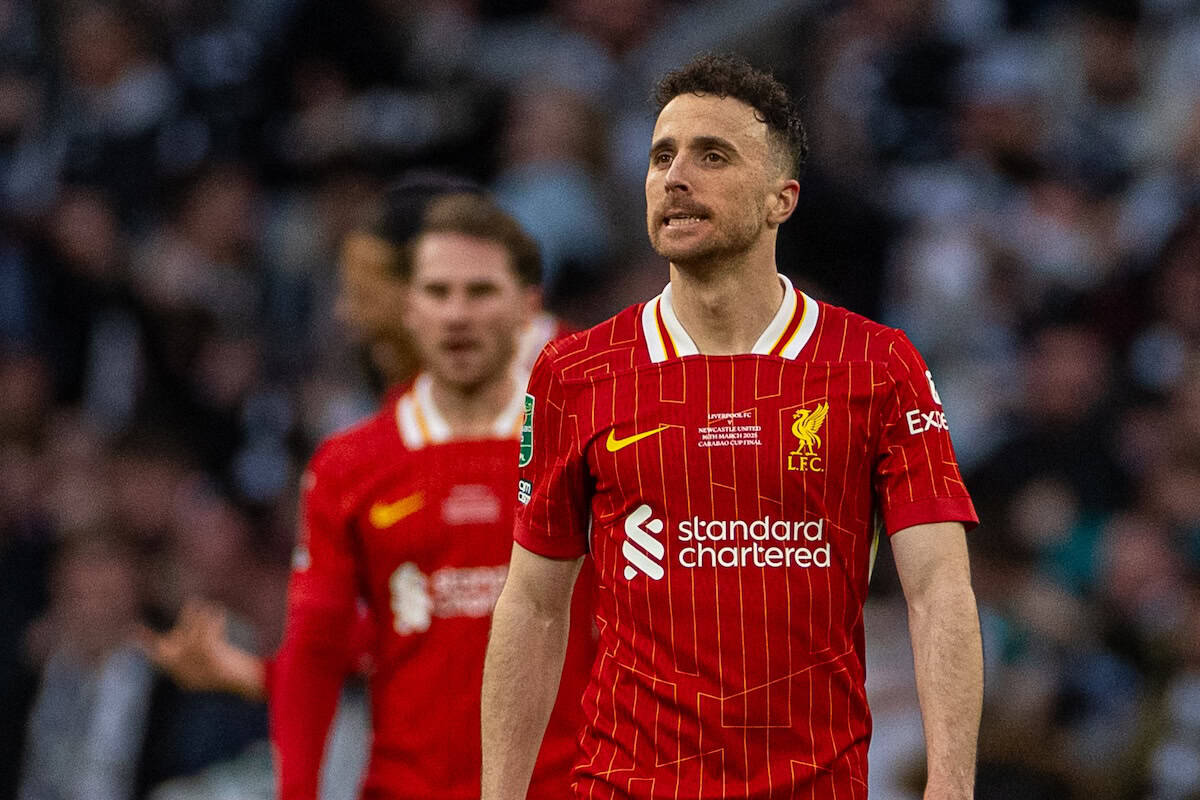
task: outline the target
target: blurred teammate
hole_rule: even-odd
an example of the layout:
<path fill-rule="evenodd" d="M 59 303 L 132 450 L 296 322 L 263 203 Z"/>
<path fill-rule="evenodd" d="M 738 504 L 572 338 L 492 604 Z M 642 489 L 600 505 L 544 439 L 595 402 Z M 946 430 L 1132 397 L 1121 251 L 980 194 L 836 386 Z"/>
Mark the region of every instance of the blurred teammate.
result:
<path fill-rule="evenodd" d="M 285 639 L 275 660 L 265 665 L 224 641 L 220 616 L 208 608 L 189 606 L 175 630 L 151 643 L 156 659 L 188 685 L 253 693 L 267 689 L 283 799 L 315 797 L 324 742 L 342 681 L 354 669 L 360 650 L 349 640 L 364 633 L 372 667 L 369 676 L 373 738 L 363 798 L 429 797 L 465 798 L 478 796 L 479 754 L 476 730 L 482 661 L 492 605 L 503 581 L 511 547 L 512 499 L 526 370 L 514 362 L 537 316 L 540 262 L 535 247 L 515 223 L 480 194 L 436 185 L 407 190 L 407 209 L 394 190 L 388 204 L 397 214 L 386 234 L 403 243 L 392 258 L 362 264 L 357 280 L 402 282 L 401 305 L 392 309 L 393 324 L 404 316 L 416 362 L 426 366 L 410 384 L 393 393 L 373 419 L 322 444 L 303 480 L 303 531 L 294 562 Z M 578 700 L 591 655 L 590 623 L 581 604 L 570 673 L 565 681 L 556 733 L 549 736 L 531 797 L 556 797 L 566 793 L 579 719 Z M 411 233 L 398 227 L 405 218 L 418 220 Z M 368 610 L 365 624 L 356 607 L 361 599 Z"/>
<path fill-rule="evenodd" d="M 336 311 L 354 337 L 360 341 L 384 387 L 391 389 L 403 388 L 419 370 L 418 356 L 406 327 L 399 323 L 397 310 L 402 307 L 406 285 L 395 272 L 405 256 L 403 251 L 419 228 L 424 211 L 432 198 L 449 192 L 483 196 L 482 186 L 468 180 L 432 172 L 413 172 L 386 190 L 369 221 L 348 233 L 341 245 L 338 258 L 339 290 Z M 523 328 L 518 341 L 515 361 L 528 372 L 545 343 L 568 332 L 562 321 L 540 308 Z"/>
<path fill-rule="evenodd" d="M 927 800 L 972 797 L 982 678 L 978 617 L 969 580 L 964 528 L 977 520 L 959 474 L 938 395 L 924 362 L 904 334 L 804 295 L 775 270 L 776 230 L 795 210 L 806 147 L 800 121 L 782 85 L 735 57 L 704 57 L 663 78 L 646 180 L 647 222 L 652 245 L 670 262 L 670 283 L 658 297 L 546 348 L 530 379 L 515 547 L 507 583 L 495 612 L 483 694 L 484 800 L 519 798 L 524 790 L 560 669 L 572 582 L 585 552 L 596 566 L 599 655 L 584 699 L 585 723 L 575 796 L 591 798 L 810 798 L 865 799 L 870 720 L 864 687 L 863 606 L 880 523 L 889 535 L 907 600 L 928 758 Z"/>

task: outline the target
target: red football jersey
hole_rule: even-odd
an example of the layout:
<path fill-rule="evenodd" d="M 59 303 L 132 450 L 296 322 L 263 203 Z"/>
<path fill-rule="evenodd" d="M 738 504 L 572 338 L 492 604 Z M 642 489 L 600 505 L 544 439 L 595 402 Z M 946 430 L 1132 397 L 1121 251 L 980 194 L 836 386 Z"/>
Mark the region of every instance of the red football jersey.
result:
<path fill-rule="evenodd" d="M 866 798 L 870 719 L 864 687 L 863 609 L 879 522 L 889 534 L 918 523 L 958 520 L 973 526 L 976 516 L 958 471 L 940 401 L 926 366 L 904 334 L 806 296 L 783 278 L 785 302 L 749 355 L 701 356 L 672 310 L 670 285 L 661 295 L 596 327 L 547 346 L 531 377 L 522 449 L 517 542 L 551 558 L 591 554 L 597 572 L 596 612 L 601 647 L 584 700 L 583 756 L 576 769 L 578 798 Z"/>
<path fill-rule="evenodd" d="M 358 602 L 365 602 L 371 619 L 369 688 L 373 736 L 363 798 L 478 798 L 480 777 L 480 690 L 491 611 L 504 582 L 511 553 L 514 506 L 511 494 L 523 408 L 521 391 L 497 417 L 492 438 L 456 441 L 432 400 L 429 377 L 419 376 L 410 390 L 364 424 L 323 444 L 303 480 L 303 528 L 289 588 L 286 636 L 273 668 L 270 702 L 273 740 L 278 752 L 282 800 L 314 799 L 324 744 L 343 679 L 355 666 L 350 638 Z M 560 798 L 569 793 L 570 769 L 577 757 L 581 694 L 595 653 L 590 616 L 590 571 L 580 579 L 562 690 L 541 753 L 530 797 Z"/>

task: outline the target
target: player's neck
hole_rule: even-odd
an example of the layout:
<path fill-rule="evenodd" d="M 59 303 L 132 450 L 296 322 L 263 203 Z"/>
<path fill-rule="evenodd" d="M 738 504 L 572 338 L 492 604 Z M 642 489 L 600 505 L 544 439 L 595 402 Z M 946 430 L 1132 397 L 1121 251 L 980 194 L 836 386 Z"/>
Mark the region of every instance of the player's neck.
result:
<path fill-rule="evenodd" d="M 701 353 L 707 355 L 729 355 L 749 353 L 780 308 L 783 298 L 783 291 L 772 254 L 769 259 L 757 259 L 726 265 L 720 270 L 697 270 L 671 265 L 671 304 L 676 316 Z"/>
<path fill-rule="evenodd" d="M 493 437 L 499 409 L 507 408 L 516 389 L 515 380 L 510 370 L 505 370 L 497 376 L 477 386 L 465 387 L 453 384 L 431 375 L 430 387 L 433 401 L 438 411 L 449 426 L 454 439 L 488 438 Z"/>

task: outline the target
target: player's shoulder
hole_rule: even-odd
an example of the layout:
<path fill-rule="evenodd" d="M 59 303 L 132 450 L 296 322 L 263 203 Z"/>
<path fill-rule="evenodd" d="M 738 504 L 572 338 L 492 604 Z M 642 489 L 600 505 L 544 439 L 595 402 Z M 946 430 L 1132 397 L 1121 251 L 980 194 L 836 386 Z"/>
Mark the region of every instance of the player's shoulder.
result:
<path fill-rule="evenodd" d="M 372 415 L 352 426 L 329 436 L 319 444 L 310 460 L 308 470 L 312 476 L 324 479 L 325 483 L 344 484 L 388 461 L 393 460 L 404 452 L 405 448 L 398 432 L 396 420 L 396 405 L 398 398 L 389 397 Z M 381 457 L 386 452 L 388 457 Z"/>
<path fill-rule="evenodd" d="M 898 353 L 914 349 L 903 330 L 889 326 L 858 313 L 826 301 L 817 301 L 821 319 L 815 337 L 815 347 L 814 360 L 829 361 L 869 361 L 886 363 L 896 359 Z"/>
<path fill-rule="evenodd" d="M 645 358 L 645 340 L 640 321 L 643 304 L 635 304 L 594 326 L 567 334 L 546 344 L 536 369 L 551 372 L 565 383 L 587 381 L 634 367 Z"/>

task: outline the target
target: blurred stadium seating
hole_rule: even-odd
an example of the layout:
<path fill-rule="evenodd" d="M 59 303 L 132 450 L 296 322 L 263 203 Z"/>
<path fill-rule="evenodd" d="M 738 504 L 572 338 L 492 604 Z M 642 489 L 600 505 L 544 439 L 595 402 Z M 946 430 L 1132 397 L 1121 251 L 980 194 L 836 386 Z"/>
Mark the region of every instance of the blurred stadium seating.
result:
<path fill-rule="evenodd" d="M 0 610 L 0 797 L 85 799 L 270 797 L 263 710 L 230 698 L 184 693 L 151 672 L 125 638 L 135 619 L 168 622 L 186 594 L 204 594 L 233 610 L 242 642 L 270 653 L 279 637 L 300 470 L 316 441 L 371 409 L 375 388 L 333 313 L 335 244 L 388 179 L 407 167 L 436 166 L 483 180 L 537 237 L 546 254 L 549 305 L 584 325 L 659 291 L 667 272 L 645 243 L 641 190 L 652 115 L 647 97 L 654 76 L 702 49 L 736 49 L 774 71 L 802 97 L 813 150 L 799 211 L 781 235 L 779 266 L 811 293 L 906 329 L 930 361 L 984 523 L 971 539 L 988 663 L 979 798 L 1200 799 L 1200 12 L 1192 0 L 676 0 L 339 0 L 0 0 Z M 871 797 L 892 800 L 920 797 L 921 743 L 899 587 L 885 560 L 876 574 L 868 620 L 870 686 L 877 723 Z"/>

